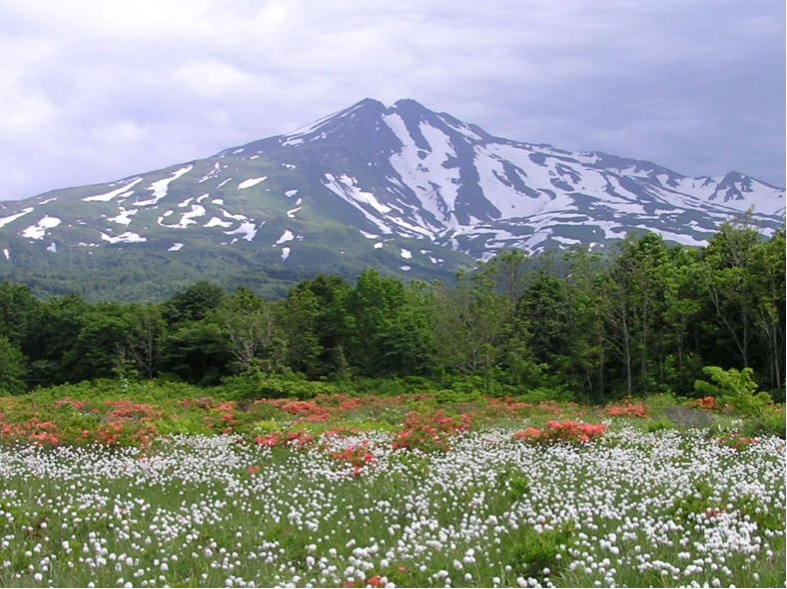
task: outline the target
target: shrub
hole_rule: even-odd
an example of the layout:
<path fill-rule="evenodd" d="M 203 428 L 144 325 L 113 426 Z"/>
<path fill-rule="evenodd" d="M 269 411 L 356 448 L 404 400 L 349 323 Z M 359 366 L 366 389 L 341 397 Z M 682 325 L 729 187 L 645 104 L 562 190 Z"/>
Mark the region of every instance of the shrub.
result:
<path fill-rule="evenodd" d="M 753 378 L 753 369 L 745 368 L 740 371 L 734 368 L 727 370 L 714 366 L 706 366 L 702 370 L 714 383 L 701 380 L 695 381 L 695 390 L 702 395 L 709 397 L 715 397 L 719 404 L 723 406 L 728 405 L 734 409 L 747 415 L 759 415 L 772 403 L 772 399 L 768 393 L 762 392 L 757 392 L 758 385 Z"/>
<path fill-rule="evenodd" d="M 633 403 L 630 399 L 626 399 L 623 404 L 614 404 L 607 407 L 607 413 L 613 417 L 628 417 L 647 418 L 647 411 L 645 407 L 642 403 Z"/>
<path fill-rule="evenodd" d="M 261 371 L 251 370 L 236 376 L 225 379 L 219 389 L 228 396 L 235 399 L 254 399 L 267 398 L 272 399 L 289 398 L 302 400 L 311 399 L 331 388 L 328 383 L 311 381 L 300 375 L 294 373 L 280 374 L 268 374 Z"/>
<path fill-rule="evenodd" d="M 750 417 L 744 421 L 742 430 L 745 435 L 753 437 L 768 436 L 776 436 L 785 439 L 786 437 L 787 424 L 785 421 L 785 410 L 784 406 L 777 406 L 773 405 L 768 408 L 757 415 Z"/>
<path fill-rule="evenodd" d="M 431 414 L 411 412 L 406 421 L 404 431 L 397 435 L 393 443 L 394 449 L 401 449 L 418 450 L 426 452 L 433 451 L 449 451 L 451 437 L 461 432 L 469 431 L 472 420 L 471 416 L 466 414 L 458 418 L 446 416 L 444 412 L 441 410 Z"/>
<path fill-rule="evenodd" d="M 546 428 L 542 429 L 531 427 L 515 434 L 513 438 L 531 442 L 545 442 L 549 443 L 554 442 L 586 443 L 604 436 L 607 426 L 603 424 L 597 424 L 593 425 L 589 424 L 581 423 L 571 420 L 567 420 L 562 422 L 554 420 L 547 423 Z"/>

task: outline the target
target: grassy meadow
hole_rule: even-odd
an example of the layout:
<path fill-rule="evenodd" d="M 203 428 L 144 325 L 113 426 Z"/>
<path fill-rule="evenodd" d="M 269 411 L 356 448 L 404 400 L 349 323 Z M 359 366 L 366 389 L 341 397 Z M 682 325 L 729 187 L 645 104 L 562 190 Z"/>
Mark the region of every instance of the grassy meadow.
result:
<path fill-rule="evenodd" d="M 101 381 L 39 390 L 27 395 L 0 399 L 0 585 L 19 587 L 260 587 L 265 586 L 398 587 L 633 587 L 773 587 L 785 584 L 785 443 L 777 433 L 784 420 L 784 406 L 770 405 L 748 414 L 713 396 L 686 402 L 664 395 L 596 406 L 431 391 L 402 394 L 353 394 L 319 383 L 303 384 L 296 397 L 275 396 L 276 383 L 269 383 L 268 397 L 254 398 L 231 386 L 214 390 L 170 383 Z"/>

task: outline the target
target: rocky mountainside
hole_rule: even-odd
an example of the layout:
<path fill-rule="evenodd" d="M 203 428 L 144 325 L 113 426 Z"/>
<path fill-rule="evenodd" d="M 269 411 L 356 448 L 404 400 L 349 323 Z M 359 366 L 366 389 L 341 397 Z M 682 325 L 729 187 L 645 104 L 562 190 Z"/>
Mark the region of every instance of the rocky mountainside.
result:
<path fill-rule="evenodd" d="M 593 152 L 574 152 L 495 137 L 445 113 L 434 113 L 413 100 L 400 100 L 390 107 L 369 98 L 294 133 L 266 138 L 202 159 L 124 178 L 111 183 L 56 190 L 24 200 L 0 203 L 0 277 L 49 284 L 50 291 L 69 290 L 69 276 L 91 275 L 92 290 L 103 280 L 113 282 L 110 289 L 126 288 L 144 297 L 166 292 L 177 284 L 201 278 L 228 283 L 286 284 L 319 271 L 353 276 L 369 265 L 401 277 L 442 278 L 504 249 L 519 248 L 534 252 L 579 245 L 603 247 L 632 231 L 655 230 L 668 241 L 701 246 L 722 223 L 750 211 L 765 233 L 785 225 L 785 191 L 733 171 L 722 177 L 687 177 L 652 163 Z M 164 282 L 152 288 L 140 286 L 155 283 L 158 275 Z"/>

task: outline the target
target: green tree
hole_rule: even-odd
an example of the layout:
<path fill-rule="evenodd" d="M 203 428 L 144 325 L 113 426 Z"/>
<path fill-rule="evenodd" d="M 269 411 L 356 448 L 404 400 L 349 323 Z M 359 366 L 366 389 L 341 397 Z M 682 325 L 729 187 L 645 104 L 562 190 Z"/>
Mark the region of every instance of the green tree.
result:
<path fill-rule="evenodd" d="M 199 321 L 185 321 L 180 323 L 169 332 L 165 340 L 165 351 L 162 358 L 162 370 L 191 383 L 207 386 L 217 384 L 221 378 L 230 374 L 229 366 L 233 356 L 229 349 L 228 340 L 219 322 L 206 319 Z"/>
<path fill-rule="evenodd" d="M 352 288 L 338 276 L 321 275 L 310 281 L 304 281 L 293 287 L 285 300 L 281 303 L 280 322 L 286 341 L 286 365 L 295 371 L 316 378 L 346 371 L 347 367 L 345 348 L 350 335 L 349 320 L 343 302 L 347 291 Z"/>
<path fill-rule="evenodd" d="M 120 351 L 121 361 L 128 361 L 137 373 L 144 378 L 151 379 L 157 374 L 161 360 L 163 342 L 166 326 L 160 305 L 132 305 L 127 310 L 127 316 L 128 332 L 126 340 Z"/>
<path fill-rule="evenodd" d="M 659 359 L 660 368 L 659 377 L 662 387 L 682 394 L 689 395 L 702 364 L 699 349 L 696 342 L 700 331 L 704 296 L 701 290 L 701 267 L 698 261 L 698 251 L 683 247 L 677 247 L 670 251 L 670 258 L 664 267 L 661 275 L 664 286 L 664 304 L 661 317 L 661 326 L 657 334 L 660 354 Z"/>
<path fill-rule="evenodd" d="M 521 250 L 503 250 L 486 263 L 483 269 L 484 276 L 493 282 L 496 291 L 508 299 L 512 306 L 516 305 L 528 289 L 535 276 L 534 261 L 527 253 Z"/>
<path fill-rule="evenodd" d="M 758 347 L 758 365 L 771 388 L 779 393 L 783 400 L 784 396 L 785 354 L 785 328 L 787 321 L 785 314 L 787 285 L 785 283 L 785 269 L 787 265 L 785 254 L 787 247 L 785 243 L 785 231 L 779 230 L 768 240 L 759 244 L 754 250 L 750 265 L 751 275 L 750 289 L 757 295 L 753 315 L 754 328 Z"/>
<path fill-rule="evenodd" d="M 206 317 L 209 312 L 217 307 L 228 293 L 219 286 L 207 281 L 201 281 L 172 296 L 164 305 L 164 316 L 169 324 L 173 324 L 185 321 L 199 321 Z"/>
<path fill-rule="evenodd" d="M 641 236 L 630 234 L 620 245 L 620 251 L 605 276 L 600 277 L 598 285 L 603 295 L 600 311 L 608 328 L 608 342 L 622 361 L 625 377 L 625 392 L 628 396 L 634 393 L 636 376 L 638 390 L 643 391 L 649 382 L 654 355 L 654 338 L 657 331 L 665 300 L 665 285 L 664 276 L 667 271 L 668 250 L 661 237 L 654 233 L 647 233 Z"/>
<path fill-rule="evenodd" d="M 228 348 L 241 372 L 257 368 L 262 368 L 267 371 L 274 370 L 281 367 L 285 355 L 284 338 L 280 335 L 275 313 L 275 308 L 272 303 L 259 297 L 246 288 L 239 287 L 232 296 L 226 297 L 212 313 L 228 339 Z"/>
<path fill-rule="evenodd" d="M 462 274 L 455 288 L 450 289 L 438 284 L 435 290 L 435 320 L 433 333 L 436 364 L 446 370 L 463 374 L 487 374 L 503 362 L 505 355 L 505 347 L 511 344 L 509 337 L 513 328 L 510 320 L 513 315 L 510 299 L 495 292 L 493 283 L 482 276 L 473 278 Z"/>
<path fill-rule="evenodd" d="M 0 335 L 0 394 L 19 394 L 25 392 L 26 388 L 25 378 L 27 373 L 25 358 L 20 348 L 12 342 L 4 335 Z"/>
<path fill-rule="evenodd" d="M 428 319 L 424 313 L 423 299 L 425 292 L 421 289 L 409 289 L 401 282 L 393 278 L 382 276 L 377 270 L 367 270 L 360 275 L 355 288 L 344 292 L 341 301 L 347 356 L 348 362 L 363 375 L 372 376 L 418 372 L 422 370 L 428 357 L 429 337 L 427 330 Z"/>
<path fill-rule="evenodd" d="M 64 376 L 68 382 L 77 382 L 97 378 L 112 378 L 125 360 L 124 351 L 128 345 L 130 329 L 129 318 L 125 308 L 117 303 L 98 303 L 98 304 L 86 306 L 81 317 L 79 330 L 69 349 L 64 353 Z"/>
<path fill-rule="evenodd" d="M 434 353 L 432 342 L 433 310 L 432 292 L 426 284 L 417 282 L 405 288 L 403 300 L 380 331 L 378 340 L 380 363 L 383 373 L 402 376 L 427 374 L 433 370 L 432 360 Z"/>
<path fill-rule="evenodd" d="M 720 330 L 732 344 L 730 352 L 737 357 L 741 366 L 745 368 L 751 364 L 750 350 L 755 333 L 756 293 L 752 288 L 753 277 L 751 271 L 751 266 L 755 256 L 755 252 L 762 239 L 759 233 L 748 221 L 737 223 L 725 223 L 720 230 L 710 241 L 703 254 L 703 286 Z"/>
<path fill-rule="evenodd" d="M 567 328 L 564 336 L 566 343 L 565 355 L 568 361 L 561 368 L 562 379 L 569 386 L 576 388 L 576 396 L 587 402 L 602 403 L 606 401 L 608 390 L 607 365 L 612 354 L 608 342 L 607 331 L 603 315 L 601 311 L 605 304 L 603 292 L 598 287 L 599 277 L 607 273 L 607 264 L 600 254 L 588 252 L 586 248 L 577 248 L 565 253 L 564 262 L 567 269 L 566 288 L 564 292 L 566 297 Z"/>
<path fill-rule="evenodd" d="M 9 340 L 17 345 L 21 345 L 27 336 L 41 310 L 41 304 L 33 295 L 29 287 L 23 285 L 10 283 L 0 283 L 0 334 L 5 335 Z"/>
<path fill-rule="evenodd" d="M 75 294 L 51 299 L 42 305 L 30 327 L 22 344 L 22 350 L 29 360 L 29 383 L 33 386 L 47 386 L 72 381 L 75 364 L 79 359 L 76 353 L 78 339 L 82 330 L 90 306 L 80 297 Z"/>

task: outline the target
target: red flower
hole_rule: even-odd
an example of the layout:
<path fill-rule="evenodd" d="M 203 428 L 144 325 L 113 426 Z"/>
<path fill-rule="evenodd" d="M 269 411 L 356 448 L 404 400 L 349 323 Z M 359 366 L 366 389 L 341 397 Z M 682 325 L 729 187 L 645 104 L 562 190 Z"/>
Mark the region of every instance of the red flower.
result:
<path fill-rule="evenodd" d="M 698 400 L 697 404 L 699 407 L 710 410 L 716 410 L 719 408 L 717 403 L 715 397 L 711 396 Z"/>

